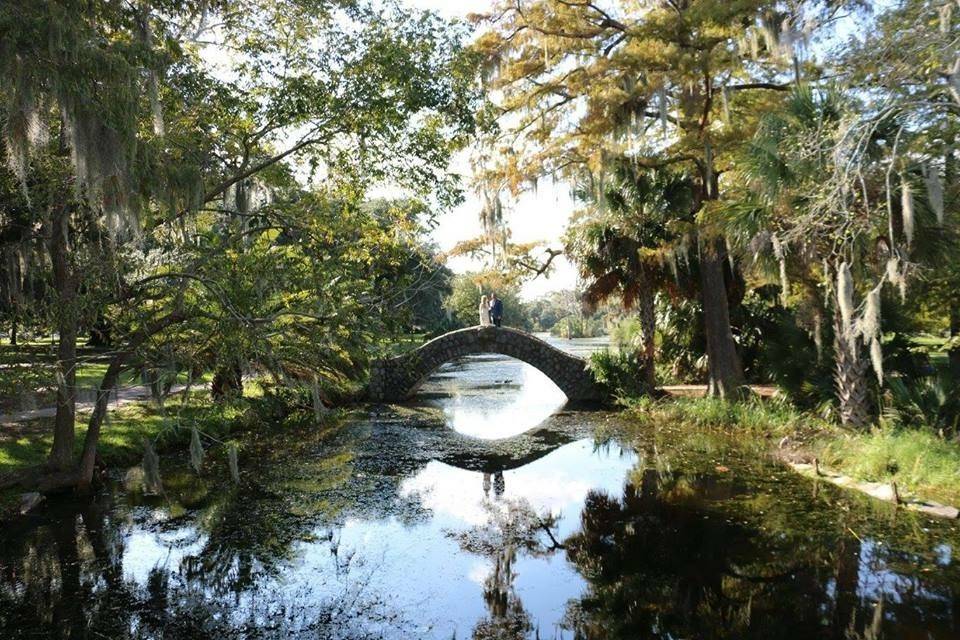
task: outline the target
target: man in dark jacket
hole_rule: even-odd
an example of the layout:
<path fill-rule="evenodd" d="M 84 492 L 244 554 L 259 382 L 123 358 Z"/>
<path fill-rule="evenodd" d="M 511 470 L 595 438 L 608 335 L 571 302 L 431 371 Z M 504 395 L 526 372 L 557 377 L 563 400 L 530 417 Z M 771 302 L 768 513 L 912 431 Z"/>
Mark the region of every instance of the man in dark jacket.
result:
<path fill-rule="evenodd" d="M 494 293 L 491 298 L 490 305 L 490 315 L 492 323 L 497 327 L 501 326 L 503 314 L 503 303 Z"/>

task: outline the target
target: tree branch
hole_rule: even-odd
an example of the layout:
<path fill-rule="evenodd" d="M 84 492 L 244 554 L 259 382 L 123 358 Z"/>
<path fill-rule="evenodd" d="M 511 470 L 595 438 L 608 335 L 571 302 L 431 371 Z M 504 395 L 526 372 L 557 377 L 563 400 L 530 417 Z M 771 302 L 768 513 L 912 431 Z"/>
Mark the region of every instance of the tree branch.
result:
<path fill-rule="evenodd" d="M 793 87 L 793 83 L 788 83 L 782 84 L 766 82 L 755 82 L 733 85 L 729 85 L 725 88 L 729 91 L 735 91 L 759 89 L 782 91 L 788 91 Z"/>

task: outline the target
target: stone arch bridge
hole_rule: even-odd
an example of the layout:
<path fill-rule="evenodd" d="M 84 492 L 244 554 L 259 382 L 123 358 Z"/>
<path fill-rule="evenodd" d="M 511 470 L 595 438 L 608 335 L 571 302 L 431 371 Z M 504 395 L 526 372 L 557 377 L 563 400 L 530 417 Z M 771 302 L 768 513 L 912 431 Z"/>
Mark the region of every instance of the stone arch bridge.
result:
<path fill-rule="evenodd" d="M 368 392 L 369 399 L 378 402 L 397 402 L 407 399 L 415 392 L 428 376 L 443 364 L 464 356 L 488 353 L 502 354 L 530 364 L 545 374 L 560 388 L 571 402 L 599 402 L 607 398 L 588 370 L 586 360 L 567 353 L 528 333 L 510 328 L 478 326 L 446 333 L 405 354 L 376 362 L 372 367 Z"/>

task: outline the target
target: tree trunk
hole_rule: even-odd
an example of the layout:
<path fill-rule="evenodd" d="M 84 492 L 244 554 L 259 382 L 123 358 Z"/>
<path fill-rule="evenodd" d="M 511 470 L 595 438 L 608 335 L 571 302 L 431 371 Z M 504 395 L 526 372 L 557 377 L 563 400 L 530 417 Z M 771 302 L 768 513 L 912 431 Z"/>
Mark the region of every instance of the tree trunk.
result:
<path fill-rule="evenodd" d="M 856 338 L 852 346 L 845 337 L 840 313 L 835 304 L 834 315 L 835 383 L 839 406 L 841 422 L 844 426 L 858 428 L 866 427 L 870 422 L 869 391 L 869 361 L 862 353 L 860 337 Z"/>
<path fill-rule="evenodd" d="M 639 292 L 638 301 L 638 311 L 641 334 L 641 354 L 645 362 L 644 377 L 644 382 L 647 392 L 652 391 L 656 385 L 655 362 L 655 333 L 656 329 L 655 298 L 653 290 L 648 286 L 642 286 Z"/>
<path fill-rule="evenodd" d="M 11 324 L 10 333 L 10 342 L 11 346 L 18 346 L 18 325 L 16 319 L 14 319 Z"/>
<path fill-rule="evenodd" d="M 950 308 L 950 337 L 956 339 L 960 334 L 960 308 L 954 303 Z M 951 372 L 955 377 L 960 378 L 960 346 L 956 346 L 948 352 L 950 368 Z"/>
<path fill-rule="evenodd" d="M 229 398 L 234 398 L 242 396 L 242 369 L 238 364 L 231 365 L 222 365 L 215 370 L 214 376 L 211 382 L 211 396 L 214 401 L 221 402 Z"/>
<path fill-rule="evenodd" d="M 122 370 L 124 357 L 118 355 L 110 363 L 98 390 L 96 403 L 93 413 L 90 418 L 84 444 L 79 473 L 78 488 L 82 491 L 86 491 L 92 483 L 100 430 L 108 409 L 110 394 L 116 385 Z"/>
<path fill-rule="evenodd" d="M 713 239 L 704 243 L 701 254 L 700 264 L 701 278 L 701 294 L 705 327 L 709 373 L 707 394 L 711 396 L 732 399 L 739 397 L 744 383 L 744 374 L 731 329 L 728 302 L 724 277 L 724 268 L 725 252 L 720 239 Z"/>
<path fill-rule="evenodd" d="M 53 469 L 64 470 L 74 465 L 76 390 L 76 351 L 78 327 L 76 304 L 76 284 L 70 263 L 68 242 L 69 208 L 63 206 L 54 216 L 51 227 L 50 249 L 54 287 L 57 293 L 57 326 L 58 334 L 57 365 L 59 374 L 57 378 L 57 400 L 53 443 L 48 462 Z"/>
<path fill-rule="evenodd" d="M 701 300 L 703 311 L 708 363 L 708 379 L 707 396 L 728 399 L 738 399 L 743 393 L 745 379 L 742 365 L 731 330 L 729 300 L 727 282 L 724 273 L 727 256 L 725 241 L 720 237 L 700 237 L 700 250 Z M 700 135 L 704 136 L 704 156 L 698 164 L 700 175 L 700 184 L 695 193 L 695 211 L 699 211 L 706 202 L 719 198 L 719 179 L 714 164 L 712 145 L 707 134 L 707 114 L 705 110 L 700 125 Z M 698 105 L 697 87 L 693 87 L 688 104 Z M 711 90 L 708 79 L 704 91 L 708 96 Z M 692 112 L 691 116 L 701 117 Z"/>
<path fill-rule="evenodd" d="M 114 356 L 110 362 L 98 390 L 96 404 L 89 421 L 81 458 L 77 488 L 82 492 L 88 490 L 92 482 L 96 459 L 100 431 L 107 412 L 110 393 L 116 385 L 127 359 L 147 340 L 164 329 L 187 319 L 187 315 L 181 310 L 176 310 L 139 329 L 131 338 L 126 348 Z"/>

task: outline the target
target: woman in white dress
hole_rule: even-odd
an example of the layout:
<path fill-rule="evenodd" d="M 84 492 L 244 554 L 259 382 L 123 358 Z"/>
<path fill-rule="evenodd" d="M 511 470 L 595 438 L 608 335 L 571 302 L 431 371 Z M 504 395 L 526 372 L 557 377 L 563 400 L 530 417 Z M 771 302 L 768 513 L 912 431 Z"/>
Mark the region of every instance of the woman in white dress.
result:
<path fill-rule="evenodd" d="M 478 306 L 479 320 L 480 326 L 490 326 L 491 324 L 489 308 L 489 301 L 487 295 L 482 295 Z"/>

